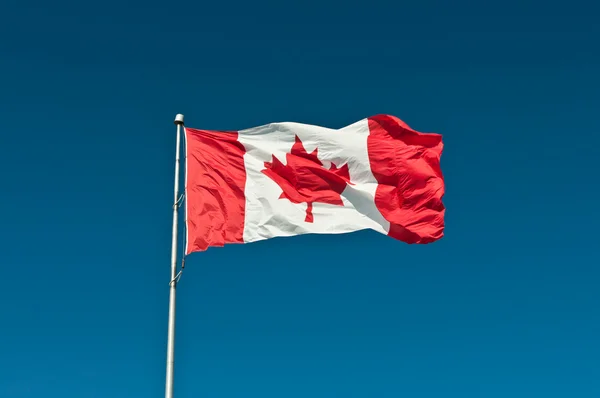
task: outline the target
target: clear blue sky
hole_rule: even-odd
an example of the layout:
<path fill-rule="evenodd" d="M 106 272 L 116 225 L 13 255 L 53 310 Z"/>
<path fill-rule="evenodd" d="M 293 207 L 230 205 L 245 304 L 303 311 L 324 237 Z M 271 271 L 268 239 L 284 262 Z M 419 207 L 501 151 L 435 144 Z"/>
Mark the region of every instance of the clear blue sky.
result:
<path fill-rule="evenodd" d="M 513 1 L 489 2 L 442 1 L 382 2 L 236 2 L 73 1 L 7 0 L 0 6 L 0 226 L 2 286 L 0 296 L 0 397 L 7 398 L 38 397 L 163 397 L 164 385 L 175 129 L 172 123 L 175 113 L 184 113 L 190 128 L 241 129 L 279 120 L 340 127 L 376 113 L 395 114 L 417 130 L 442 133 L 446 147 L 441 161 L 446 180 L 446 236 L 434 245 L 410 246 L 373 232 L 278 239 L 192 254 L 179 286 L 175 390 L 176 398 L 385 397 L 600 397 L 600 261 L 598 237 L 600 67 L 598 7 L 580 2 Z"/>

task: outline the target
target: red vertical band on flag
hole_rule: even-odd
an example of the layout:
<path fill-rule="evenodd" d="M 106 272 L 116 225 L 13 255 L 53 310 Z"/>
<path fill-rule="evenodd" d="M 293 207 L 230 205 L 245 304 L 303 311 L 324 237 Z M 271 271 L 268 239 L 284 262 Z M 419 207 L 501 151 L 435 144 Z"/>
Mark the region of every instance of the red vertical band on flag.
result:
<path fill-rule="evenodd" d="M 440 165 L 440 159 L 443 148 L 442 137 L 438 134 L 425 134 L 414 131 L 398 118 L 387 115 L 378 115 L 368 119 L 370 134 L 368 138 L 368 151 L 371 170 L 379 184 L 376 191 L 375 204 L 386 220 L 390 222 L 389 236 L 408 243 L 428 243 L 439 239 L 443 236 L 445 207 L 442 202 L 445 187 Z"/>
<path fill-rule="evenodd" d="M 243 157 L 246 149 L 238 140 L 238 132 L 223 132 L 186 128 L 186 210 L 187 242 L 186 254 L 193 252 L 206 250 L 210 246 L 222 246 L 226 243 L 243 243 L 243 237 L 245 214 L 245 189 L 246 175 Z"/>

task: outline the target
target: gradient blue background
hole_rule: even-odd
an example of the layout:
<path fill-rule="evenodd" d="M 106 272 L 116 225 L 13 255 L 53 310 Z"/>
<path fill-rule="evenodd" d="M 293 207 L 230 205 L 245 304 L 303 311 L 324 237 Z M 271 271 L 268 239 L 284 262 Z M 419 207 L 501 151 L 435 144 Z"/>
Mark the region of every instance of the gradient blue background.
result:
<path fill-rule="evenodd" d="M 5 0 L 0 8 L 0 158 L 1 182 L 0 397 L 163 397 L 164 384 L 175 129 L 172 121 L 176 113 L 185 113 L 187 126 L 212 129 L 240 129 L 276 121 L 294 121 L 337 128 L 377 113 L 392 113 L 420 131 L 443 133 L 445 148 L 442 164 L 446 180 L 446 236 L 434 245 L 410 246 L 371 232 L 334 236 L 303 236 L 210 250 L 190 256 L 178 292 L 175 397 L 461 397 L 600 397 L 600 303 L 598 175 L 600 65 L 598 7 L 574 1 L 446 2 L 271 2 L 59 2 Z"/>

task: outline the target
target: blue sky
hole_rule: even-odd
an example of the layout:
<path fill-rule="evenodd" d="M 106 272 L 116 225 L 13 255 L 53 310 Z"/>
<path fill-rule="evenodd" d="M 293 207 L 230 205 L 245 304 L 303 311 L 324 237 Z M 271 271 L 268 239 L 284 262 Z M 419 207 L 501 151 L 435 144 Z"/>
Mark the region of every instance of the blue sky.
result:
<path fill-rule="evenodd" d="M 434 245 L 408 246 L 371 231 L 337 236 L 303 236 L 228 247 L 190 255 L 179 287 L 175 379 L 175 397 L 545 397 L 596 397 L 600 395 L 598 196 L 599 92 L 598 7 L 578 1 L 440 2 L 238 2 L 52 2 L 8 0 L 0 7 L 0 163 L 2 190 L 0 197 L 0 265 L 4 282 L 0 291 L 0 397 L 162 397 L 164 383 L 175 128 L 172 123 L 175 113 L 184 113 L 190 128 L 240 129 L 277 121 L 295 121 L 337 128 L 377 113 L 395 114 L 417 130 L 442 133 L 445 144 L 442 166 L 446 181 L 446 236 Z"/>

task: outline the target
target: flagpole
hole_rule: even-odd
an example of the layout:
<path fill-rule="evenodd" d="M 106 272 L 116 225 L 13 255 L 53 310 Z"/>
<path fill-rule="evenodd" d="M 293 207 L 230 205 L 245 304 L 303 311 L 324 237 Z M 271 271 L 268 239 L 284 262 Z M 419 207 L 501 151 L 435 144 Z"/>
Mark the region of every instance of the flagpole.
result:
<path fill-rule="evenodd" d="M 169 304 L 168 333 L 167 346 L 165 398 L 173 398 L 173 392 L 174 354 L 175 332 L 176 296 L 177 274 L 177 247 L 179 195 L 179 180 L 180 160 L 181 128 L 184 123 L 184 115 L 177 114 L 174 121 L 177 127 L 176 144 L 176 156 L 175 171 L 173 217 L 172 236 L 171 259 L 170 299 Z"/>

